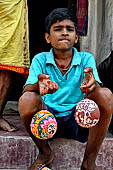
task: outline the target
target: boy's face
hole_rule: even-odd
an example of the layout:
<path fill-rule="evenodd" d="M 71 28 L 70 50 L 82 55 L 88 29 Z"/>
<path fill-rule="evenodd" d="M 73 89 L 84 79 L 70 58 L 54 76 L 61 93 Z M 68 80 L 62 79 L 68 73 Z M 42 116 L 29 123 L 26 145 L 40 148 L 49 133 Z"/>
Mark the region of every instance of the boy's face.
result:
<path fill-rule="evenodd" d="M 78 36 L 76 34 L 75 26 L 73 22 L 70 20 L 64 19 L 66 20 L 60 21 L 58 21 L 51 26 L 50 30 L 50 34 L 46 33 L 45 36 L 45 40 L 46 38 L 47 43 L 51 43 L 52 47 L 56 50 L 66 51 L 71 49 L 76 42 L 77 44 L 78 38 Z"/>

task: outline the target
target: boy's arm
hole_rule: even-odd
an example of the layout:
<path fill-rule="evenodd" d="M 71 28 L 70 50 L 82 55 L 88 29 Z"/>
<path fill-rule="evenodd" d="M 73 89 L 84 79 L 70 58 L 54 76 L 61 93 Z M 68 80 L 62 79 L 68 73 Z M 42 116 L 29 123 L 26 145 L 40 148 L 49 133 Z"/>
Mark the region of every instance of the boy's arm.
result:
<path fill-rule="evenodd" d="M 39 94 L 39 87 L 38 82 L 34 84 L 29 84 L 24 87 L 23 93 L 26 92 L 35 92 Z"/>

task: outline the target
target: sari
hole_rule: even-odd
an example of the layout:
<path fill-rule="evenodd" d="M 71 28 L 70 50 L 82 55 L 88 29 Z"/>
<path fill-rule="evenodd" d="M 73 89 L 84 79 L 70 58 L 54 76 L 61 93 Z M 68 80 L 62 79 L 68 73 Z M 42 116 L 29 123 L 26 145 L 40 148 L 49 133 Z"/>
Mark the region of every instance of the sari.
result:
<path fill-rule="evenodd" d="M 28 75 L 30 63 L 29 46 L 29 39 L 28 34 L 29 36 L 28 23 L 28 13 L 27 0 L 0 0 L 0 70 L 8 70 L 13 71 L 27 75 Z"/>

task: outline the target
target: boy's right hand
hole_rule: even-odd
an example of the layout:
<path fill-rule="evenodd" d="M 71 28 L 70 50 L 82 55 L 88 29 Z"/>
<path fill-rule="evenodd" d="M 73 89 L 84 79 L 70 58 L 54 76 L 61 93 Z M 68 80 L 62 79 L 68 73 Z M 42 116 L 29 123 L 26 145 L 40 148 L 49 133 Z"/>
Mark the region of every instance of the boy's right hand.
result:
<path fill-rule="evenodd" d="M 41 96 L 47 94 L 51 94 L 57 91 L 58 87 L 58 84 L 57 83 L 50 80 L 49 81 L 50 76 L 45 74 L 40 74 L 39 73 L 38 78 L 39 92 Z"/>

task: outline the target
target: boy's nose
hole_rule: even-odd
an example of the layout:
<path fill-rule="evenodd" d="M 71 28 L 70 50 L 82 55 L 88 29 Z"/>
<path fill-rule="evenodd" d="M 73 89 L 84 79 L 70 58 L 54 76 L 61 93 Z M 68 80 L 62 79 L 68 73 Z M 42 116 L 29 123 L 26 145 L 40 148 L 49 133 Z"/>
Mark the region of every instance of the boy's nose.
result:
<path fill-rule="evenodd" d="M 62 31 L 62 35 L 68 35 L 68 32 L 66 28 L 65 27 Z"/>

